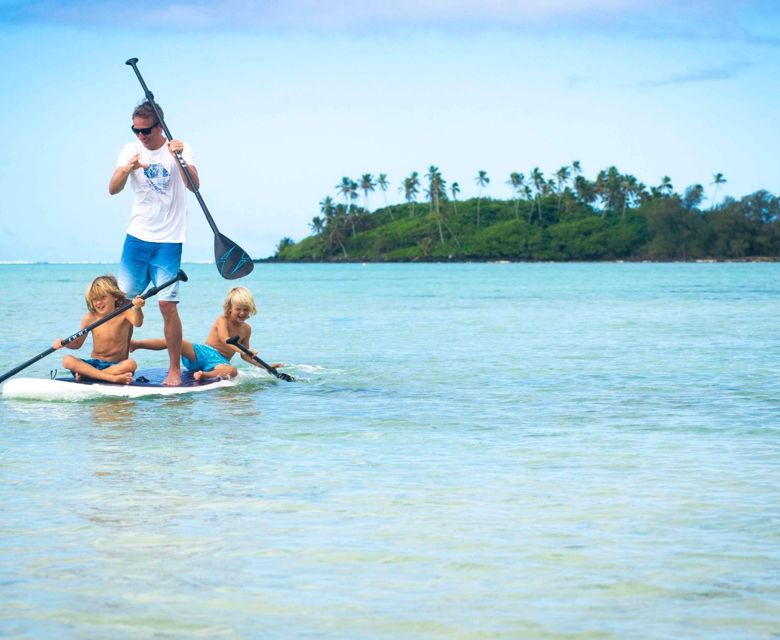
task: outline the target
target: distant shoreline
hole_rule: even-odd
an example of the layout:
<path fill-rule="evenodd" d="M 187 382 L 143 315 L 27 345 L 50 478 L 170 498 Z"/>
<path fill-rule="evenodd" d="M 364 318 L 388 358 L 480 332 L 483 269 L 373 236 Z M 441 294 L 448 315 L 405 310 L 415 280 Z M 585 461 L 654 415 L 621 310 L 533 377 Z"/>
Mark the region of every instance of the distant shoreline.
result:
<path fill-rule="evenodd" d="M 482 264 L 634 264 L 703 264 L 726 263 L 771 263 L 780 262 L 780 257 L 756 257 L 736 259 L 722 259 L 716 258 L 708 259 L 674 260 L 628 259 L 608 260 L 521 260 L 499 259 L 426 259 L 402 260 L 343 259 L 331 260 L 282 260 L 272 257 L 260 259 L 253 259 L 254 264 L 287 264 L 291 265 L 312 264 Z M 0 266 L 70 265 L 75 266 L 98 265 L 118 265 L 117 261 L 19 261 L 0 261 Z M 205 265 L 214 264 L 210 261 L 184 261 L 182 265 Z"/>
<path fill-rule="evenodd" d="M 780 257 L 760 256 L 747 258 L 702 258 L 686 260 L 682 259 L 671 259 L 667 260 L 631 258 L 606 260 L 524 260 L 498 259 L 426 259 L 422 258 L 410 260 L 379 260 L 354 258 L 329 260 L 281 260 L 277 258 L 254 259 L 253 263 L 260 264 L 272 263 L 277 264 L 417 264 L 462 264 L 481 263 L 504 264 L 621 264 L 625 263 L 640 264 L 676 264 L 753 263 L 769 263 L 780 262 Z"/>
<path fill-rule="evenodd" d="M 95 261 L 71 260 L 44 261 L 12 260 L 0 260 L 0 265 L 60 265 L 118 265 L 119 261 L 115 260 L 107 261 L 93 260 Z M 185 261 L 181 263 L 193 265 L 198 264 L 213 264 L 212 260 L 206 261 Z"/>

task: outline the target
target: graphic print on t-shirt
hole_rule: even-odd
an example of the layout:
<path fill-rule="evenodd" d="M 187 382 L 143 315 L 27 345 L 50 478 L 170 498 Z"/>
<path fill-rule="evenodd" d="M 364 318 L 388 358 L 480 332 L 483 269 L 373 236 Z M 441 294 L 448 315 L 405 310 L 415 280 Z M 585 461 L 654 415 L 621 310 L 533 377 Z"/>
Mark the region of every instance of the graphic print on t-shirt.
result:
<path fill-rule="evenodd" d="M 164 194 L 167 190 L 170 179 L 170 174 L 168 171 L 162 164 L 154 163 L 145 168 L 143 171 L 151 188 L 158 193 Z"/>

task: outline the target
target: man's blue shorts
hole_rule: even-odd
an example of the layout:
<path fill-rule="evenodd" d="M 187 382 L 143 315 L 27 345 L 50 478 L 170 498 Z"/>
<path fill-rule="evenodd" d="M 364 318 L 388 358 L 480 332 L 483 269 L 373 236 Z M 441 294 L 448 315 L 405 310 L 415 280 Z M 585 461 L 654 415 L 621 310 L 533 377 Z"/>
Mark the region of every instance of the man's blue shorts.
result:
<path fill-rule="evenodd" d="M 212 370 L 217 366 L 223 364 L 229 364 L 229 360 L 227 359 L 214 348 L 208 345 L 192 343 L 195 357 L 194 361 L 182 356 L 182 362 L 189 371 L 199 371 L 208 372 Z"/>
<path fill-rule="evenodd" d="M 144 241 L 128 234 L 125 239 L 118 276 L 118 284 L 129 300 L 143 293 L 151 281 L 156 287 L 176 277 L 181 265 L 182 243 L 157 243 Z M 157 296 L 158 300 L 178 302 L 179 281 L 159 292 Z"/>

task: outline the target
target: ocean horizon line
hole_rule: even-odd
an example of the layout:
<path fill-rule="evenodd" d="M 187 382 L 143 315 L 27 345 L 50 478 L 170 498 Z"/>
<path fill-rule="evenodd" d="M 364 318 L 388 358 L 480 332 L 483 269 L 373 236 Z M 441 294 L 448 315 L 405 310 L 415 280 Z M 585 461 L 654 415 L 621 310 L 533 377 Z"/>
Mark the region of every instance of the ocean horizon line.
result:
<path fill-rule="evenodd" d="M 82 260 L 43 261 L 23 260 L 0 260 L 0 265 L 88 265 L 98 265 L 113 264 L 118 265 L 120 261 Z M 202 261 L 192 260 L 190 261 L 183 261 L 182 264 L 211 264 L 213 260 L 204 260 Z"/>

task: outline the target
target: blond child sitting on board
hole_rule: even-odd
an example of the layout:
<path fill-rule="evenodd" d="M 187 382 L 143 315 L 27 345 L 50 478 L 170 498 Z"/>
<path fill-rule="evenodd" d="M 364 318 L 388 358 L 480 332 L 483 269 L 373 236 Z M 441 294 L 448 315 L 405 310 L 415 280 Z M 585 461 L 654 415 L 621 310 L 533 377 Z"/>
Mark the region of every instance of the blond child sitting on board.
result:
<path fill-rule="evenodd" d="M 182 340 L 182 363 L 188 370 L 193 372 L 194 379 L 219 377 L 224 378 L 237 376 L 237 368 L 229 363 L 236 352 L 246 361 L 254 365 L 259 366 L 251 357 L 226 342 L 228 338 L 238 336 L 242 344 L 248 347 L 251 334 L 251 327 L 245 320 L 258 312 L 251 292 L 243 286 L 231 288 L 224 301 L 222 314 L 215 319 L 204 344 L 193 343 L 186 340 Z M 166 343 L 164 338 L 132 340 L 130 347 L 131 352 L 137 349 L 162 350 L 166 349 Z M 275 367 L 284 366 L 276 363 Z"/>
<path fill-rule="evenodd" d="M 146 302 L 142 297 L 136 296 L 132 302 L 133 307 L 92 329 L 93 345 L 91 358 L 83 359 L 68 355 L 63 358 L 63 367 L 71 371 L 77 380 L 82 376 L 97 380 L 125 384 L 132 383 L 133 372 L 137 369 L 136 362 L 128 357 L 130 341 L 133 327 L 141 327 L 144 318 L 142 308 Z M 125 293 L 119 288 L 116 278 L 112 275 L 104 275 L 94 279 L 87 289 L 85 296 L 88 312 L 82 319 L 81 329 L 99 320 L 127 303 Z M 87 333 L 63 345 L 61 339 L 57 339 L 52 345 L 55 350 L 64 346 L 71 349 L 80 349 L 87 337 Z"/>

